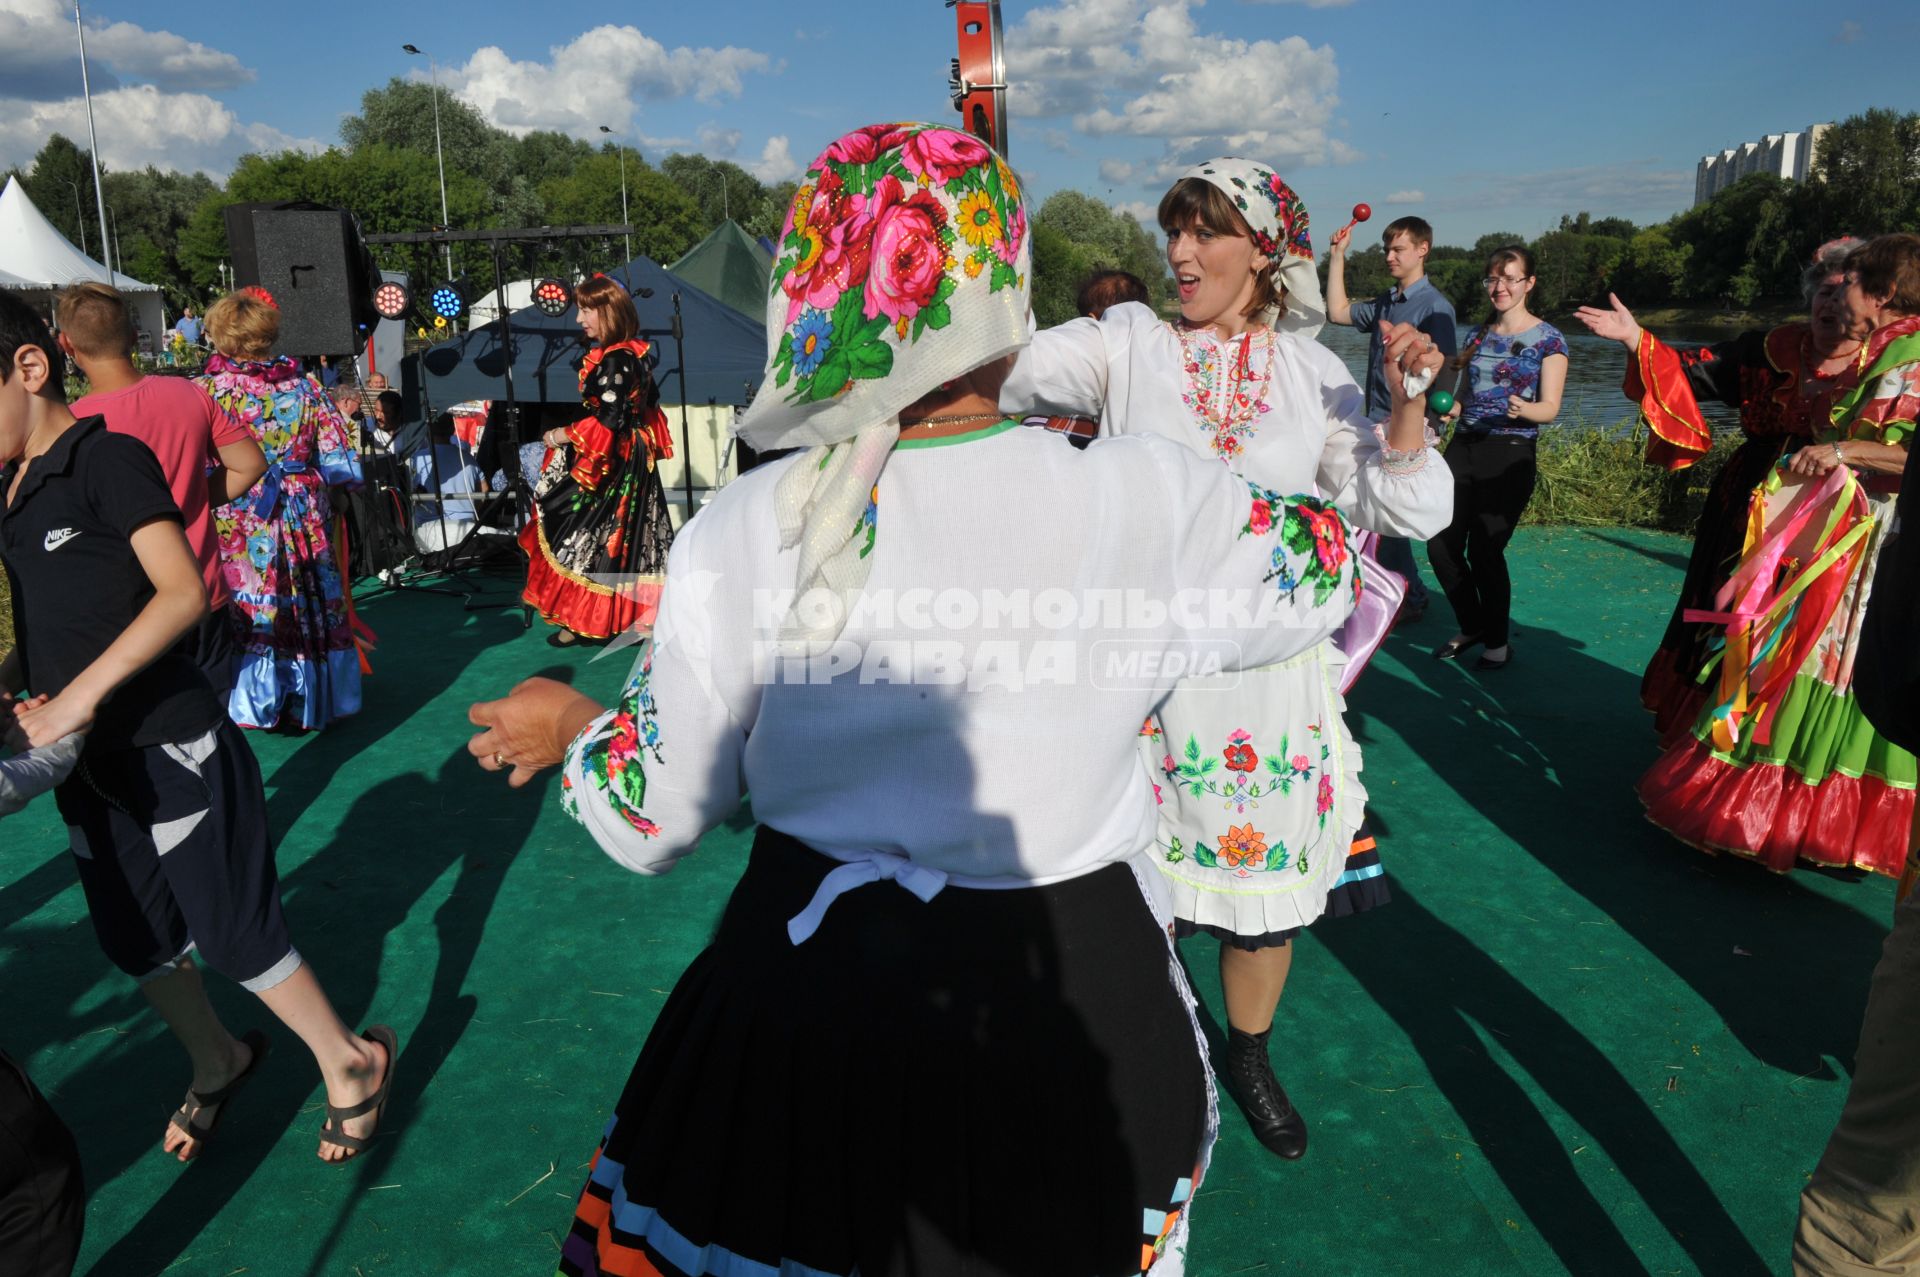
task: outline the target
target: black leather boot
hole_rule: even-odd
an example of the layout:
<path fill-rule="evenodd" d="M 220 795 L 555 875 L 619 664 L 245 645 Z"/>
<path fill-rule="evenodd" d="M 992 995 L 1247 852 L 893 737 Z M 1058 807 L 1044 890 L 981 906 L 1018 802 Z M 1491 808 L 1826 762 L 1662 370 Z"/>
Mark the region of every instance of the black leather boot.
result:
<path fill-rule="evenodd" d="M 1271 1030 L 1254 1035 L 1230 1027 L 1223 1076 L 1229 1090 L 1241 1106 L 1258 1141 L 1271 1152 L 1287 1160 L 1299 1160 L 1308 1148 L 1307 1122 L 1291 1102 L 1272 1071 L 1268 1056 L 1267 1040 Z"/>

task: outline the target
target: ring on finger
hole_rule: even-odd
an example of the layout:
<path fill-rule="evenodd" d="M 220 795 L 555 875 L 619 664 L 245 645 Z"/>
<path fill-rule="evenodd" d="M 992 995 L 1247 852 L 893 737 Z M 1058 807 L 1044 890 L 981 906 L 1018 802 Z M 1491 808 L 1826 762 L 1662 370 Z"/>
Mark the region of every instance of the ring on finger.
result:
<path fill-rule="evenodd" d="M 505 760 L 502 754 L 497 752 L 492 755 L 492 760 L 496 768 L 504 768 L 507 764 L 507 760 Z"/>

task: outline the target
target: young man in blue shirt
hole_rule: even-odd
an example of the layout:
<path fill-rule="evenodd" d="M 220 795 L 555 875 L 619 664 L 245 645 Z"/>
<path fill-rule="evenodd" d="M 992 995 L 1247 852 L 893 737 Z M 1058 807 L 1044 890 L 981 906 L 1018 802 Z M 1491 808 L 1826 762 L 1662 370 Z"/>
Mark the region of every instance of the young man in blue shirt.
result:
<path fill-rule="evenodd" d="M 1456 317 L 1450 301 L 1425 277 L 1424 266 L 1432 245 L 1432 227 L 1422 218 L 1405 216 L 1390 223 L 1382 232 L 1388 271 L 1395 285 L 1370 301 L 1350 302 L 1344 280 L 1345 256 L 1352 232 L 1343 228 L 1331 241 L 1326 295 L 1328 320 L 1370 332 L 1366 390 L 1369 415 L 1380 420 L 1391 408 L 1391 393 L 1385 378 L 1381 322 L 1411 323 L 1432 339 L 1441 352 L 1450 358 L 1457 352 Z M 1375 553 L 1381 564 L 1407 578 L 1408 588 L 1403 619 L 1416 622 L 1425 612 L 1429 598 L 1407 539 L 1381 537 Z"/>

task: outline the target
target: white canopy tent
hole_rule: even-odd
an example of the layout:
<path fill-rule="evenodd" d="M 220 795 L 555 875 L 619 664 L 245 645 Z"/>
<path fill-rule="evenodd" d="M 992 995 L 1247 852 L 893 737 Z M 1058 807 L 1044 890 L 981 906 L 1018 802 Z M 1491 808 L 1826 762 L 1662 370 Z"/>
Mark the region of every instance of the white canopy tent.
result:
<path fill-rule="evenodd" d="M 132 308 L 137 331 L 156 349 L 165 326 L 163 295 L 158 287 L 108 269 L 73 246 L 41 213 L 14 176 L 0 192 L 0 288 L 25 294 L 31 303 L 51 315 L 54 295 L 63 287 L 86 280 L 109 282 L 126 296 Z"/>

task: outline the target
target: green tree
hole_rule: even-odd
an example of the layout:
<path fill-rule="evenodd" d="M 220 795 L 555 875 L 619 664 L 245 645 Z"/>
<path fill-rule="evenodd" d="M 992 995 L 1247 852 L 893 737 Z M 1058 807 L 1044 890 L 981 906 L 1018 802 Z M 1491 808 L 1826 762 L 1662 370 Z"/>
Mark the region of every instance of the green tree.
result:
<path fill-rule="evenodd" d="M 1817 209 L 1827 236 L 1849 233 L 1864 237 L 1895 231 L 1920 231 L 1920 114 L 1874 108 L 1834 125 L 1819 140 L 1814 163 L 1823 187 Z"/>
<path fill-rule="evenodd" d="M 60 133 L 54 133 L 37 154 L 28 171 L 19 175 L 26 193 L 50 223 L 77 247 L 82 246 L 89 255 L 102 260 L 103 240 L 100 232 L 90 154 Z"/>
<path fill-rule="evenodd" d="M 1036 301 L 1036 318 L 1043 324 L 1060 322 L 1077 314 L 1074 299 L 1086 276 L 1098 270 L 1122 270 L 1134 274 L 1146 284 L 1152 306 L 1163 311 L 1171 305 L 1173 294 L 1163 252 L 1153 237 L 1131 214 L 1115 212 L 1108 204 L 1070 189 L 1053 194 L 1032 217 L 1034 240 L 1034 287 L 1038 297 L 1043 291 L 1048 300 L 1045 313 Z M 1041 230 L 1050 232 L 1043 253 Z"/>
<path fill-rule="evenodd" d="M 634 250 L 659 262 L 672 262 L 703 238 L 706 229 L 697 203 L 664 173 L 649 166 L 635 167 L 634 157 L 629 154 L 626 172 L 629 217 L 635 229 Z M 584 159 L 569 175 L 548 181 L 538 189 L 550 223 L 558 225 L 612 224 L 621 221 L 621 181 L 619 157 L 612 148 L 606 148 Z"/>
<path fill-rule="evenodd" d="M 117 236 L 122 272 L 163 288 L 172 310 L 197 297 L 191 275 L 177 254 L 180 238 L 199 206 L 221 189 L 203 174 L 166 172 L 150 166 L 142 170 L 108 173 L 102 179 Z"/>

